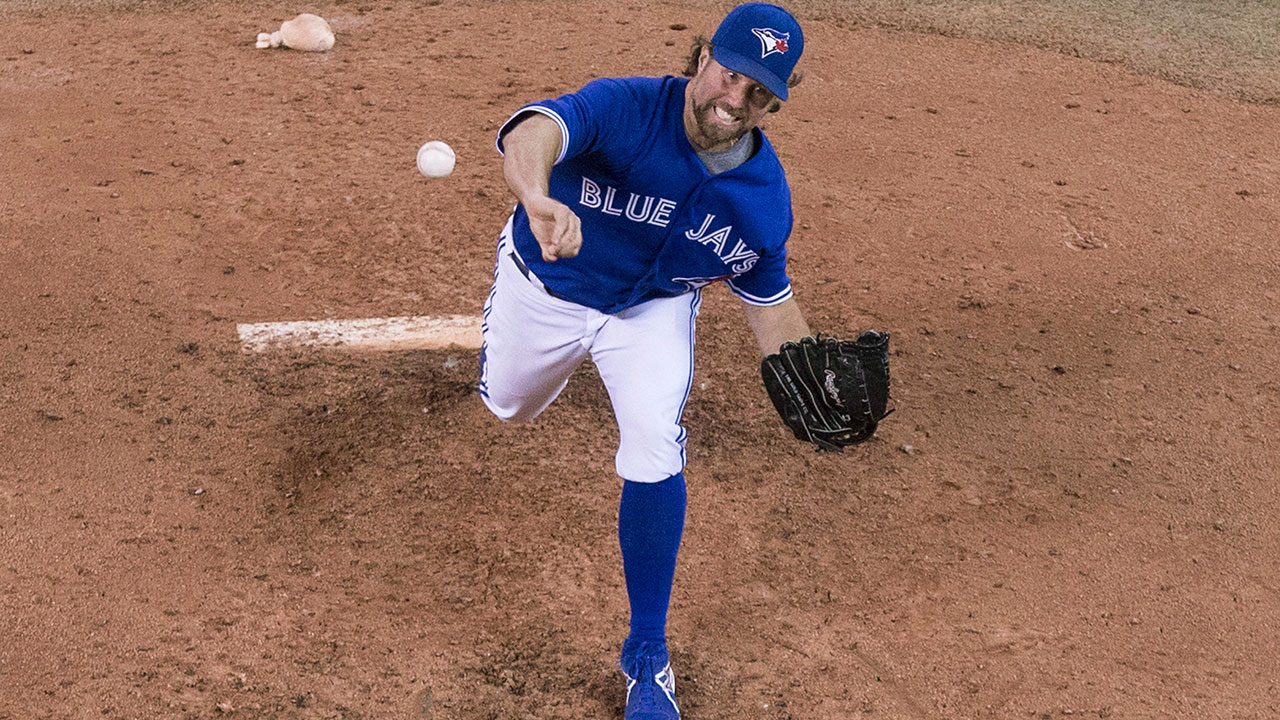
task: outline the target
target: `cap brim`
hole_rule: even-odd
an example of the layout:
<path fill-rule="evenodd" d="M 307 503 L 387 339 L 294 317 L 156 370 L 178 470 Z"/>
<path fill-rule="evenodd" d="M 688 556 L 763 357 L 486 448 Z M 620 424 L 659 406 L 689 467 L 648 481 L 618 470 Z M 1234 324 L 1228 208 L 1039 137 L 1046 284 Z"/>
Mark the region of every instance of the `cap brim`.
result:
<path fill-rule="evenodd" d="M 749 77 L 762 85 L 781 100 L 788 100 L 787 79 L 778 77 L 758 62 L 726 48 L 719 46 L 713 46 L 712 53 L 715 60 L 721 65 L 734 71 Z"/>

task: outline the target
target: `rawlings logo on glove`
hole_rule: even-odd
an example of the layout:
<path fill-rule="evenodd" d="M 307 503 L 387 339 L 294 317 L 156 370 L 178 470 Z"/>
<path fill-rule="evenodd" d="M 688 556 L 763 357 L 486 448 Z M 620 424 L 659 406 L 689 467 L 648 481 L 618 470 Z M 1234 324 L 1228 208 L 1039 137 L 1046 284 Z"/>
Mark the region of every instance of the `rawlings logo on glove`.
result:
<path fill-rule="evenodd" d="M 761 366 L 762 378 L 767 392 L 783 421 L 800 441 L 811 442 L 821 449 L 840 451 L 846 446 L 864 441 L 872 437 L 880 421 L 892 411 L 887 409 L 889 394 L 889 333 L 871 330 L 861 333 L 855 341 L 840 341 L 831 337 L 813 336 L 782 344 L 778 352 L 765 357 Z"/>
<path fill-rule="evenodd" d="M 841 403 L 839 391 L 835 384 L 836 374 L 828 369 L 825 373 L 825 378 L 824 387 L 832 400 L 837 404 Z"/>

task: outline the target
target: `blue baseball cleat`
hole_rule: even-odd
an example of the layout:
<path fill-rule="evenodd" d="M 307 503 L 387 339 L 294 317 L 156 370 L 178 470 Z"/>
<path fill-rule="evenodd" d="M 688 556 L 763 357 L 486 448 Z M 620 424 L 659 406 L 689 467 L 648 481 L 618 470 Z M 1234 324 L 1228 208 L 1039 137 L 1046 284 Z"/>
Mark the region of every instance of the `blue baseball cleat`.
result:
<path fill-rule="evenodd" d="M 645 642 L 629 648 L 630 642 L 623 645 L 622 666 L 627 683 L 627 694 L 624 720 L 679 720 L 680 714 L 675 697 L 675 678 L 669 662 L 669 655 L 663 642 Z"/>

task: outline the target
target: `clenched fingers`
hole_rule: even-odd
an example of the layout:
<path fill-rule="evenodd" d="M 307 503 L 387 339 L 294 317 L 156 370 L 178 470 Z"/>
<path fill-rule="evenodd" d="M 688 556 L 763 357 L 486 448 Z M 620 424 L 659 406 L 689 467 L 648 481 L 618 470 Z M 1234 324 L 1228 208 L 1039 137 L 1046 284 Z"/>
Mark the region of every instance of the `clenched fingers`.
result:
<path fill-rule="evenodd" d="M 550 262 L 562 257 L 575 257 L 580 249 L 582 240 L 580 219 L 569 207 L 549 197 L 544 197 L 525 202 L 525 209 L 528 215 L 532 231 L 540 246 L 543 259 Z"/>
<path fill-rule="evenodd" d="M 542 246 L 544 260 L 553 261 L 559 257 L 573 257 L 577 255 L 580 249 L 582 239 L 580 218 L 567 207 L 562 204 L 556 214 L 554 226 L 549 243 Z"/>

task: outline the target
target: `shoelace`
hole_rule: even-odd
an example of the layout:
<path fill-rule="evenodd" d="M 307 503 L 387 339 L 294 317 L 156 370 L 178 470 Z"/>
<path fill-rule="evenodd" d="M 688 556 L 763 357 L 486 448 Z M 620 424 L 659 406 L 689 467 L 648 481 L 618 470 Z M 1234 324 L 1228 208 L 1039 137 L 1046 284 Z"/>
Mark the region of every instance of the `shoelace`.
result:
<path fill-rule="evenodd" d="M 655 675 L 665 667 L 666 663 L 661 661 L 663 648 L 660 644 L 652 643 L 644 643 L 637 649 L 635 674 L 636 686 L 632 689 L 633 696 L 639 695 L 638 699 L 643 702 L 667 702 L 665 695 L 659 687 Z"/>
<path fill-rule="evenodd" d="M 655 666 L 666 653 L 664 644 L 660 642 L 645 642 L 640 644 L 632 655 L 636 665 L 634 677 L 638 680 L 644 677 L 643 672 L 647 670 L 650 677 L 662 668 L 665 663 Z"/>

